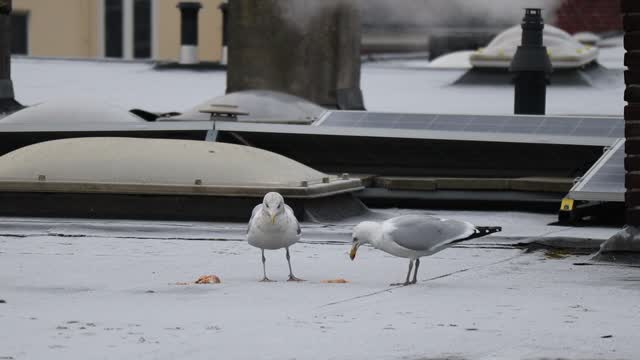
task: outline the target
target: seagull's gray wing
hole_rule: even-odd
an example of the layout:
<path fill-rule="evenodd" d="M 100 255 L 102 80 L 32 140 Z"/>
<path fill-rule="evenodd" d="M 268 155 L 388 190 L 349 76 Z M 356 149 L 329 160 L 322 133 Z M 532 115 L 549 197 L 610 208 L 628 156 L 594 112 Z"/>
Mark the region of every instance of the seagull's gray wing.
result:
<path fill-rule="evenodd" d="M 295 213 L 294 213 L 292 208 L 289 205 L 285 204 L 285 211 L 289 213 L 294 220 L 297 227 L 297 234 L 300 235 L 301 233 L 301 228 L 299 223 L 296 217 L 295 218 Z"/>
<path fill-rule="evenodd" d="M 466 222 L 448 219 L 442 219 L 435 217 L 419 215 L 405 215 L 387 220 L 392 227 L 388 234 L 389 238 L 401 246 L 411 250 L 420 251 L 425 251 L 434 250 L 469 237 L 476 232 L 475 226 Z"/>
<path fill-rule="evenodd" d="M 252 214 L 248 223 L 247 232 L 248 234 L 255 218 L 257 213 L 261 210 L 262 206 L 262 204 L 257 204 L 252 211 Z"/>

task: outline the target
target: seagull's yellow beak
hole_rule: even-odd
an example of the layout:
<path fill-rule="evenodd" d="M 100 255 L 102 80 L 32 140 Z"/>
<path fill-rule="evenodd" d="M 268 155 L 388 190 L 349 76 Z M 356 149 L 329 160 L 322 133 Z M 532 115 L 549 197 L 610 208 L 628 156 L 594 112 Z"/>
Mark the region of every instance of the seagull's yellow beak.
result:
<path fill-rule="evenodd" d="M 271 223 L 274 224 L 275 224 L 276 214 L 271 214 Z"/>
<path fill-rule="evenodd" d="M 354 242 L 350 251 L 349 255 L 351 260 L 354 260 L 356 256 L 357 251 L 360 245 L 360 243 L 358 242 Z"/>

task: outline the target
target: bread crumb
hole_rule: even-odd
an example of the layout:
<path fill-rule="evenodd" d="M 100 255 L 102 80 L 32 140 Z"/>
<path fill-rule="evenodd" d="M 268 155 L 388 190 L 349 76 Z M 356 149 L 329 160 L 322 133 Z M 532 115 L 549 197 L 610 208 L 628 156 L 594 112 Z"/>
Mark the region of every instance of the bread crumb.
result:
<path fill-rule="evenodd" d="M 195 284 L 220 284 L 221 280 L 218 276 L 214 275 L 206 275 L 202 276 L 196 280 Z"/>
<path fill-rule="evenodd" d="M 321 283 L 336 284 L 343 284 L 348 283 L 350 282 L 344 279 L 340 278 L 340 279 L 322 280 Z"/>

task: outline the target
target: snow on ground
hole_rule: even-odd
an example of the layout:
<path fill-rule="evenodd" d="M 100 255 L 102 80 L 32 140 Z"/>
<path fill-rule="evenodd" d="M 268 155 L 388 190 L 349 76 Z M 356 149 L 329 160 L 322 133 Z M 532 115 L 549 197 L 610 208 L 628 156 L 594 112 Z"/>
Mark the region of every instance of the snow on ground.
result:
<path fill-rule="evenodd" d="M 634 359 L 638 353 L 637 334 L 640 330 L 638 269 L 613 266 L 576 266 L 572 264 L 588 260 L 588 256 L 571 256 L 561 259 L 546 258 L 543 253 L 526 253 L 514 248 L 490 249 L 480 246 L 450 249 L 422 260 L 419 285 L 392 289 L 388 284 L 403 279 L 408 262 L 365 247 L 353 263 L 347 258 L 348 244 L 306 243 L 292 247 L 293 271 L 308 282 L 286 283 L 287 268 L 283 250 L 267 252 L 268 273 L 277 283 L 259 283 L 261 268 L 259 251 L 244 242 L 158 239 L 39 236 L 17 237 L 0 236 L 0 293 L 6 304 L 0 304 L 0 359 L 119 359 L 126 358 L 149 359 L 441 359 L 446 357 L 458 359 Z M 217 274 L 224 282 L 220 285 L 176 285 L 209 273 Z M 346 278 L 350 284 L 323 284 L 321 280 Z"/>
<path fill-rule="evenodd" d="M 98 61 L 33 59 L 27 58 L 13 58 L 12 63 L 12 78 L 17 99 L 26 105 L 38 103 L 57 98 L 80 97 L 94 97 L 127 109 L 140 108 L 155 111 L 182 111 L 197 105 L 210 98 L 224 94 L 226 87 L 226 74 L 222 72 L 158 71 L 153 70 L 153 66 L 148 63 L 138 63 Z"/>
<path fill-rule="evenodd" d="M 62 97 L 91 96 L 127 109 L 136 108 L 162 112 L 186 110 L 207 100 L 225 94 L 226 84 L 226 73 L 221 71 L 203 72 L 175 71 L 155 71 L 150 64 L 140 63 L 55 60 L 14 58 L 12 62 L 12 73 L 17 99 L 27 105 Z M 362 88 L 367 109 L 373 111 L 424 113 L 505 114 L 513 114 L 513 88 L 509 86 L 500 87 L 482 86 L 450 86 L 465 70 L 417 69 L 403 69 L 382 67 L 375 64 L 366 64 L 362 71 Z M 547 93 L 547 114 L 571 114 L 622 115 L 625 104 L 623 100 L 624 82 L 607 84 L 596 87 L 549 87 Z"/>
<path fill-rule="evenodd" d="M 0 236 L 13 237 L 27 237 L 50 236 L 71 237 L 86 236 L 110 238 L 173 239 L 196 240 L 229 240 L 240 241 L 245 239 L 247 225 L 242 223 L 200 222 L 182 222 L 115 220 L 67 219 L 24 218 L 0 217 Z M 383 218 L 410 213 L 432 215 L 470 222 L 480 226 L 502 226 L 502 232 L 493 235 L 491 239 L 522 241 L 530 239 L 548 238 L 589 239 L 596 241 L 604 241 L 616 233 L 619 229 L 610 227 L 579 227 L 559 226 L 554 224 L 557 220 L 557 215 L 553 214 L 519 212 L 513 211 L 498 212 L 492 211 L 472 211 L 388 209 L 375 211 Z M 348 219 L 334 224 L 319 224 L 309 223 L 305 224 L 305 235 L 303 241 L 318 243 L 350 242 L 351 229 L 359 222 Z"/>
<path fill-rule="evenodd" d="M 500 87 L 477 85 L 463 86 L 459 85 L 453 86 L 449 85 L 463 74 L 463 70 L 430 70 L 377 67 L 373 64 L 364 68 L 362 79 L 362 85 L 367 109 L 373 111 L 411 112 L 424 113 L 490 114 L 513 115 L 513 102 L 514 92 L 513 87 L 507 86 Z M 624 82 L 609 84 L 605 86 L 591 87 L 553 86 L 547 88 L 547 114 L 566 115 L 582 114 L 599 115 L 622 115 L 624 108 Z"/>
<path fill-rule="evenodd" d="M 619 46 L 604 47 L 600 49 L 600 54 L 598 60 L 600 64 L 610 69 L 616 69 L 623 70 L 626 68 L 623 61 L 624 55 L 626 51 L 622 45 L 622 38 L 620 38 L 620 42 Z"/>
<path fill-rule="evenodd" d="M 278 283 L 258 283 L 261 273 L 260 251 L 243 241 L 245 224 L 146 221 L 0 218 L 0 299 L 7 301 L 0 308 L 0 358 L 25 359 L 55 358 L 76 359 L 86 358 L 195 359 L 223 358 L 246 359 L 433 359 L 535 359 L 550 358 L 583 359 L 633 359 L 638 350 L 634 337 L 640 328 L 638 269 L 619 266 L 577 266 L 573 263 L 589 262 L 590 256 L 547 257 L 541 252 L 528 253 L 511 246 L 514 242 L 548 236 L 607 238 L 617 229 L 593 228 L 574 229 L 547 225 L 555 220 L 554 215 L 511 212 L 427 211 L 436 215 L 471 221 L 480 225 L 503 225 L 503 233 L 476 240 L 423 259 L 418 286 L 391 289 L 387 284 L 404 279 L 408 262 L 365 246 L 353 263 L 348 258 L 351 224 L 303 224 L 304 242 L 291 247 L 295 274 L 309 281 L 300 284 L 284 282 L 288 273 L 283 251 L 267 251 L 267 272 Z M 177 285 L 211 273 L 222 277 L 222 285 Z M 341 278 L 351 281 L 346 284 L 325 284 L 320 281 Z M 410 210 L 386 210 L 390 215 Z"/>

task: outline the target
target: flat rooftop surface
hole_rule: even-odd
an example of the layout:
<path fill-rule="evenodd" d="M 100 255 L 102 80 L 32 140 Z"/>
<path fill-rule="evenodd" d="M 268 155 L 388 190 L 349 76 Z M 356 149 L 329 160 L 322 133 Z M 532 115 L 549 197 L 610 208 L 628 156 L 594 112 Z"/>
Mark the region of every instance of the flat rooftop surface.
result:
<path fill-rule="evenodd" d="M 296 275 L 308 281 L 301 283 L 286 283 L 287 266 L 283 251 L 267 251 L 267 272 L 276 283 L 259 283 L 262 270 L 259 251 L 243 241 L 247 224 L 0 218 L 0 341 L 0 359 L 377 359 L 571 359 L 636 359 L 640 346 L 636 341 L 640 332 L 640 273 L 637 268 L 615 265 L 578 266 L 590 262 L 591 255 L 578 255 L 557 251 L 528 252 L 514 244 L 544 238 L 574 242 L 607 240 L 618 228 L 572 228 L 548 225 L 556 220 L 556 215 L 512 212 L 434 211 L 437 215 L 469 221 L 477 225 L 503 226 L 503 232 L 445 250 L 422 261 L 417 286 L 389 287 L 389 283 L 404 280 L 408 262 L 364 246 L 353 263 L 348 258 L 351 224 L 303 224 L 303 242 L 292 247 L 292 262 Z M 138 108 L 154 111 L 183 111 L 225 92 L 225 72 L 152 71 L 151 64 L 14 58 L 12 66 L 17 99 L 28 105 L 60 97 L 94 97 L 127 109 Z M 512 87 L 450 86 L 464 71 L 397 68 L 368 64 L 363 67 L 362 86 L 368 110 L 418 113 L 513 114 L 513 91 Z M 622 115 L 624 106 L 622 81 L 593 87 L 549 87 L 547 95 L 548 114 Z M 210 273 L 220 276 L 222 285 L 178 285 Z M 622 51 L 606 52 L 607 64 L 622 63 Z M 321 281 L 342 278 L 350 282 L 330 285 Z M 410 212 L 396 209 L 391 214 Z"/>
<path fill-rule="evenodd" d="M 226 71 L 197 72 L 178 70 L 155 71 L 151 64 L 144 63 L 56 60 L 21 58 L 13 58 L 12 63 L 12 75 L 17 100 L 27 105 L 58 98 L 73 97 L 99 99 L 126 109 L 137 108 L 159 112 L 184 111 L 214 97 L 224 95 L 226 88 Z M 481 114 L 513 114 L 514 90 L 512 86 L 465 85 L 450 85 L 467 71 L 465 70 L 420 69 L 400 66 L 389 66 L 382 63 L 363 64 L 361 85 L 366 108 L 371 111 L 426 113 Z M 547 89 L 547 114 L 560 115 L 622 115 L 625 104 L 623 100 L 624 90 L 623 69 L 611 69 L 619 74 L 595 86 L 552 86 Z M 615 52 L 606 59 L 610 63 L 614 63 L 617 58 L 622 65 L 624 53 Z"/>
<path fill-rule="evenodd" d="M 435 211 L 436 215 L 472 221 L 478 225 L 503 225 L 503 233 L 465 243 L 423 259 L 417 286 L 389 287 L 390 283 L 404 280 L 408 262 L 364 246 L 355 261 L 348 260 L 351 223 L 333 225 L 303 224 L 303 242 L 291 247 L 294 273 L 308 281 L 301 283 L 286 283 L 287 266 L 283 251 L 267 251 L 267 270 L 274 283 L 261 283 L 260 251 L 243 241 L 245 224 L 153 222 L 0 218 L 0 300 L 0 353 L 2 359 L 91 358 L 188 359 L 230 358 L 237 359 L 582 359 L 635 359 L 638 353 L 637 335 L 640 330 L 640 276 L 637 268 L 606 265 L 580 266 L 574 264 L 588 262 L 592 255 L 572 255 L 562 252 L 528 251 L 512 245 L 542 237 L 605 239 L 618 229 L 609 228 L 571 228 L 547 225 L 556 219 L 553 215 L 510 212 L 463 212 Z M 178 285 L 212 273 L 222 278 L 222 285 Z M 322 280 L 347 279 L 347 284 L 326 284 Z M 407 210 L 391 210 L 394 215 Z"/>

